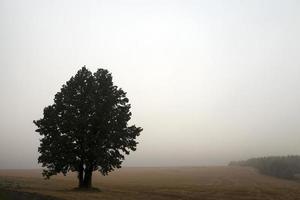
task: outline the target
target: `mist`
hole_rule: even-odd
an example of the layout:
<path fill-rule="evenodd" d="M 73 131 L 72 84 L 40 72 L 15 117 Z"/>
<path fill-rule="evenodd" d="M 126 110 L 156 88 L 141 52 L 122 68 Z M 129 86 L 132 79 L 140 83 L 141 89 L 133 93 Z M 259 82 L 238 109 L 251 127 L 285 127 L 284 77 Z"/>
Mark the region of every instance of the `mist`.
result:
<path fill-rule="evenodd" d="M 300 28 L 299 1 L 254 0 L 248 1 L 244 0 L 180 1 L 169 0 L 161 1 L 115 0 L 105 1 L 93 0 L 87 1 L 61 0 L 43 1 L 0 0 L 0 89 L 1 93 L 0 106 L 0 168 L 37 168 L 39 136 L 32 121 L 42 117 L 43 108 L 53 103 L 54 96 L 60 89 L 62 85 L 84 65 L 93 72 L 100 68 L 108 69 L 112 74 L 114 83 L 126 91 L 131 105 L 132 118 L 130 122 L 141 126 L 144 130 L 138 138 L 137 151 L 131 153 L 124 162 L 124 166 L 190 166 L 225 165 L 230 161 L 259 156 L 300 154 L 300 78 L 300 38 Z"/>

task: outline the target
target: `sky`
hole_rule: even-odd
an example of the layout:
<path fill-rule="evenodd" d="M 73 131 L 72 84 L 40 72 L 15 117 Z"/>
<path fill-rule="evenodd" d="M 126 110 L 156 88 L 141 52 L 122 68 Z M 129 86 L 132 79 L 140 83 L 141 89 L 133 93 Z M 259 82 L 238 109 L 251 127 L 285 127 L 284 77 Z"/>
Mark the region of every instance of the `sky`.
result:
<path fill-rule="evenodd" d="M 141 126 L 144 130 L 139 137 L 137 150 L 125 158 L 124 166 L 195 166 L 226 165 L 229 161 L 261 156 L 300 154 L 300 13 L 300 2 L 296 0 L 208 0 L 204 1 L 182 0 L 81 0 L 0 0 L 0 168 L 39 168 L 37 161 L 38 156 L 39 136 L 32 121 L 42 117 L 43 108 L 53 103 L 54 96 L 60 89 L 62 85 L 84 65 L 94 73 L 98 68 L 106 68 L 112 73 L 114 84 L 125 90 L 132 106 L 132 117 L 130 124 Z"/>

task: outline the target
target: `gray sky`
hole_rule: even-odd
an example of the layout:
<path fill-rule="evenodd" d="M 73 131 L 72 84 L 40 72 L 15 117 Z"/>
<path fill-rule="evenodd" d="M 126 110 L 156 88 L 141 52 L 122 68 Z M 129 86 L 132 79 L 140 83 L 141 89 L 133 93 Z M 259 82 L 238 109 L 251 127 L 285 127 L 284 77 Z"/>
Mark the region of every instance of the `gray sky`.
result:
<path fill-rule="evenodd" d="M 130 122 L 144 128 L 139 140 L 138 150 L 127 157 L 124 164 L 128 166 L 216 165 L 225 164 L 229 161 L 249 158 L 254 156 L 300 154 L 300 24 L 300 1 L 294 0 L 217 0 L 195 1 L 114 0 L 79 0 L 0 0 L 0 111 L 0 168 L 37 168 L 39 138 L 32 121 L 41 117 L 43 108 L 52 103 L 55 93 L 59 91 L 61 86 L 84 65 L 94 72 L 98 67 L 106 68 L 112 72 L 115 84 L 123 88 L 128 94 L 132 107 L 133 118 Z"/>

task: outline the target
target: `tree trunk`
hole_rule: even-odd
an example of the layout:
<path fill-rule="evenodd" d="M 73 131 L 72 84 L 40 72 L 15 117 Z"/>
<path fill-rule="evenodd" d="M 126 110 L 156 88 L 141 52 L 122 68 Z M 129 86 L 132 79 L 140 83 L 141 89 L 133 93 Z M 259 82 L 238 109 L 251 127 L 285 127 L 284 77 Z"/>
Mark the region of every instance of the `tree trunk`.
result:
<path fill-rule="evenodd" d="M 83 183 L 83 187 L 86 188 L 91 188 L 92 186 L 92 170 L 88 169 L 86 169 L 85 172 Z"/>
<path fill-rule="evenodd" d="M 79 183 L 78 187 L 81 188 L 83 187 L 84 173 L 84 171 L 83 166 L 80 166 L 79 168 L 78 175 Z"/>
<path fill-rule="evenodd" d="M 91 167 L 84 167 L 83 163 L 82 165 L 79 166 L 78 173 L 78 178 L 79 182 L 78 187 L 81 188 L 91 188 L 92 186 L 92 176 L 93 168 Z"/>

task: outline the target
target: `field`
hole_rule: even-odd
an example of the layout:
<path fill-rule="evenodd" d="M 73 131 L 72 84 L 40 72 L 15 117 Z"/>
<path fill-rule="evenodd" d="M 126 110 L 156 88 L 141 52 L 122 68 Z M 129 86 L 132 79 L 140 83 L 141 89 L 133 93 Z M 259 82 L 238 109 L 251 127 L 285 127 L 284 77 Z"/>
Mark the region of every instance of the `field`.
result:
<path fill-rule="evenodd" d="M 213 200 L 217 199 L 224 200 L 275 200 L 279 199 L 283 200 L 300 199 L 300 182 L 284 180 L 261 175 L 251 168 L 235 167 L 197 167 L 151 168 L 123 168 L 104 177 L 98 173 L 94 173 L 93 178 L 93 186 L 98 188 L 102 191 L 94 191 L 86 192 L 73 190 L 77 185 L 76 173 L 66 176 L 58 176 L 54 177 L 49 180 L 44 180 L 41 176 L 41 170 L 0 170 L 0 187 L 3 187 L 19 191 L 41 194 L 70 200 L 89 199 L 93 200 L 104 199 L 112 200 L 113 199 L 153 199 L 157 200 L 164 199 L 190 199 Z"/>

